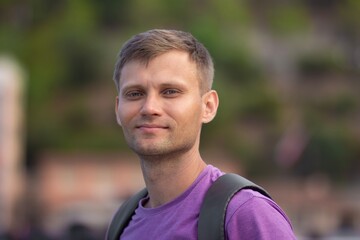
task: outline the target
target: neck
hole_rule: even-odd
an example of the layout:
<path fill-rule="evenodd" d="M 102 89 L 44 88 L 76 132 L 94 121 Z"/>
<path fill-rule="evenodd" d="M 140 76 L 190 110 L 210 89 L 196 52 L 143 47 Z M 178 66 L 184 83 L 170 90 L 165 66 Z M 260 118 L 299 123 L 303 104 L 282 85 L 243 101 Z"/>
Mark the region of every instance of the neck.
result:
<path fill-rule="evenodd" d="M 174 199 L 184 192 L 195 180 L 202 171 L 206 167 L 206 163 L 202 159 L 199 152 L 195 151 L 179 156 L 146 156 L 148 157 L 141 156 L 141 165 L 144 178 L 149 194 L 150 199 L 147 205 L 149 207 L 156 207 L 164 204 Z"/>

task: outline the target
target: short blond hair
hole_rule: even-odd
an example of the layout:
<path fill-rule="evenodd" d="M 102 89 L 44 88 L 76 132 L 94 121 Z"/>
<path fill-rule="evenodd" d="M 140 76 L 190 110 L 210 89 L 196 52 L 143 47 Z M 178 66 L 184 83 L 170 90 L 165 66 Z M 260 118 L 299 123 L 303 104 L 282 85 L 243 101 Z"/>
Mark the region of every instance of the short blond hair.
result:
<path fill-rule="evenodd" d="M 113 79 L 114 80 L 118 91 L 119 91 L 119 83 L 122 69 L 129 61 L 139 61 L 147 65 L 149 61 L 160 55 L 173 50 L 183 51 L 188 53 L 191 60 L 196 64 L 199 76 L 199 81 L 200 91 L 204 93 L 211 90 L 214 76 L 214 65 L 210 54 L 203 44 L 198 41 L 191 33 L 175 30 L 153 29 L 136 35 L 129 39 L 122 47 L 117 60 L 115 67 Z"/>

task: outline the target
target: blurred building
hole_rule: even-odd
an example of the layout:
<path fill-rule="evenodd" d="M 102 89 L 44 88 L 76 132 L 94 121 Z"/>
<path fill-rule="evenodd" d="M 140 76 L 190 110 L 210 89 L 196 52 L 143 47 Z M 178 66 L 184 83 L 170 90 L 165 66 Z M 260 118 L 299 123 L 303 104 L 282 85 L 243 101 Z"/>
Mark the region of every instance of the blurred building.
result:
<path fill-rule="evenodd" d="M 30 215 L 40 214 L 43 227 L 54 233 L 64 230 L 69 224 L 80 223 L 97 230 L 101 230 L 105 229 L 112 216 L 121 203 L 144 186 L 139 163 L 135 156 L 128 154 L 88 153 L 59 153 L 50 152 L 42 154 L 39 159 L 33 181 L 33 211 Z"/>
<path fill-rule="evenodd" d="M 14 220 L 15 205 L 21 193 L 23 186 L 23 171 L 22 167 L 23 149 L 23 109 L 24 104 L 22 103 L 23 97 L 24 76 L 20 67 L 13 59 L 4 56 L 0 56 L 0 214 L 0 228 L 9 228 Z"/>
<path fill-rule="evenodd" d="M 31 193 L 34 205 L 32 207 L 33 214 L 42 216 L 41 222 L 44 228 L 55 234 L 65 229 L 69 224 L 80 223 L 90 227 L 97 231 L 105 230 L 112 216 L 115 212 L 122 202 L 144 187 L 143 177 L 141 171 L 138 158 L 134 154 L 128 153 L 98 153 L 82 152 L 72 153 L 46 152 L 40 156 L 32 182 L 33 189 Z M 239 172 L 235 164 L 225 160 L 220 164 L 225 171 Z M 223 155 L 218 159 L 224 159 Z"/>

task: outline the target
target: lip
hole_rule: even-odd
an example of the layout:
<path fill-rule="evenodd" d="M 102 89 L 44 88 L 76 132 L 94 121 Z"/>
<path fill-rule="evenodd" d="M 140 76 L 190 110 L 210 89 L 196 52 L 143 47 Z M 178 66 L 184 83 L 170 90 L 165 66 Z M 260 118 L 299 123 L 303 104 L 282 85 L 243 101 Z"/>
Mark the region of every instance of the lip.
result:
<path fill-rule="evenodd" d="M 157 131 L 164 130 L 168 129 L 168 127 L 163 125 L 153 124 L 139 124 L 141 125 L 137 125 L 136 128 L 137 129 L 144 132 L 149 133 L 153 133 Z"/>
<path fill-rule="evenodd" d="M 140 124 L 142 125 L 137 125 L 136 128 L 146 128 L 151 129 L 155 128 L 154 129 L 158 128 L 161 129 L 165 129 L 169 127 L 167 127 L 162 125 L 152 124 Z"/>

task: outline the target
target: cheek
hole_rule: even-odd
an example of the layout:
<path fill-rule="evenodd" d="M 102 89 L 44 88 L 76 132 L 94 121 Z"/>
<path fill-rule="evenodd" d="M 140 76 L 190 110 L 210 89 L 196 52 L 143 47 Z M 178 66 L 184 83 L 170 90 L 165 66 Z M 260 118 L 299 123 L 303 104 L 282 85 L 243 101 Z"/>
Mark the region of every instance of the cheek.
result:
<path fill-rule="evenodd" d="M 136 109 L 133 107 L 125 105 L 120 105 L 118 109 L 118 115 L 117 115 L 119 120 L 120 120 L 122 125 L 128 125 L 129 121 L 134 117 L 136 113 Z"/>
<path fill-rule="evenodd" d="M 169 109 L 170 113 L 173 117 L 180 125 L 185 125 L 182 127 L 193 127 L 199 125 L 201 125 L 201 117 L 202 111 L 201 107 L 197 102 L 189 101 L 188 102 L 184 102 L 183 101 L 181 105 L 174 106 L 176 105 L 171 105 Z"/>

